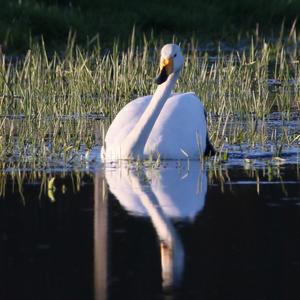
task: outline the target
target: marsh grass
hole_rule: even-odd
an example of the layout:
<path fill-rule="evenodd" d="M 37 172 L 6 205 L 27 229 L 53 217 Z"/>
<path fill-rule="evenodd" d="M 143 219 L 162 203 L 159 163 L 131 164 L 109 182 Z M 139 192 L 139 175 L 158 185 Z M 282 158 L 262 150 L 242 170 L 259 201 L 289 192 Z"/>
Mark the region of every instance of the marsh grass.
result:
<path fill-rule="evenodd" d="M 88 50 L 76 46 L 75 34 L 70 33 L 64 53 L 49 55 L 43 42 L 34 44 L 24 57 L 14 62 L 2 54 L 0 58 L 0 161 L 2 170 L 20 166 L 31 168 L 46 168 L 50 166 L 49 161 L 72 162 L 75 156 L 102 144 L 105 129 L 121 108 L 136 97 L 153 93 L 155 89 L 154 79 L 157 71 L 159 50 L 165 41 L 144 38 L 143 43 L 136 43 L 134 31 L 129 42 L 130 46 L 124 52 L 117 41 L 111 50 L 103 54 L 100 43 L 96 39 Z M 192 40 L 181 45 L 186 57 L 185 65 L 175 91 L 194 91 L 203 101 L 207 111 L 210 137 L 212 142 L 219 151 L 218 161 L 223 161 L 229 148 L 235 146 L 244 151 L 258 148 L 273 152 L 275 156 L 280 156 L 284 148 L 299 145 L 300 76 L 298 40 L 294 26 L 286 39 L 282 36 L 273 43 L 258 36 L 252 38 L 248 48 L 229 53 L 217 48 L 214 57 L 209 53 L 200 51 L 199 42 Z M 273 123 L 274 113 L 277 117 Z"/>

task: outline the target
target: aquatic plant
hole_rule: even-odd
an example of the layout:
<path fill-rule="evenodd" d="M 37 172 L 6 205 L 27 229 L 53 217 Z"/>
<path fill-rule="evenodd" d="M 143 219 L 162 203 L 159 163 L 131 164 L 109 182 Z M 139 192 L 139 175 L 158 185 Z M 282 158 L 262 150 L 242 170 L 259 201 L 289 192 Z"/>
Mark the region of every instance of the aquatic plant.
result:
<path fill-rule="evenodd" d="M 0 157 L 1 169 L 8 169 L 14 166 L 21 166 L 31 168 L 46 168 L 54 161 L 65 164 L 74 163 L 78 157 L 88 155 L 89 150 L 102 144 L 102 138 L 109 122 L 126 103 L 141 95 L 152 94 L 156 87 L 153 79 L 156 75 L 159 50 L 164 41 L 144 38 L 143 43 L 137 43 L 133 32 L 128 50 L 121 50 L 121 45 L 116 41 L 111 51 L 104 52 L 99 43 L 87 50 L 76 46 L 74 35 L 70 34 L 64 53 L 49 55 L 43 42 L 34 44 L 24 57 L 14 60 L 2 54 L 0 58 Z M 295 147 L 299 145 L 300 72 L 298 56 L 298 38 L 293 27 L 288 38 L 270 41 L 259 36 L 253 37 L 248 47 L 227 52 L 219 48 L 213 53 L 202 51 L 199 43 L 193 39 L 181 45 L 186 57 L 185 66 L 175 91 L 195 91 L 201 98 L 206 108 L 210 137 L 220 154 L 215 161 L 224 161 L 224 153 L 238 149 L 243 152 L 254 150 L 273 153 L 276 157 L 289 147 Z"/>

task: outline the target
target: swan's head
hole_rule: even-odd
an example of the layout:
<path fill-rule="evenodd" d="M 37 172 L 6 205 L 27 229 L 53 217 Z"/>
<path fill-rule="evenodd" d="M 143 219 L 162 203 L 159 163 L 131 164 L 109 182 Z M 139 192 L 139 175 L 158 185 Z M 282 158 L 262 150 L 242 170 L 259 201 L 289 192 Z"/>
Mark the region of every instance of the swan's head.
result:
<path fill-rule="evenodd" d="M 167 44 L 162 48 L 161 52 L 160 63 L 160 68 L 158 77 L 156 78 L 156 82 L 157 84 L 161 84 L 167 80 L 168 76 L 172 74 L 173 73 L 179 72 L 182 68 L 184 63 L 184 59 L 179 46 L 175 44 Z"/>

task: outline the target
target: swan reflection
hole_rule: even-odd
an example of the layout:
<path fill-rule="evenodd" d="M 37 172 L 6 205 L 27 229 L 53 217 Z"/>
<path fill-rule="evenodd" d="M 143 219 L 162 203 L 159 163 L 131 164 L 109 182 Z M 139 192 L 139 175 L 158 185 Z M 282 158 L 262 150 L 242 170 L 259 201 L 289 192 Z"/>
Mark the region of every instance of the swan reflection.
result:
<path fill-rule="evenodd" d="M 106 168 L 105 175 L 110 190 L 116 197 L 125 210 L 131 214 L 137 216 L 148 217 L 150 218 L 158 236 L 160 243 L 161 262 L 163 283 L 163 288 L 176 287 L 180 282 L 184 266 L 184 251 L 182 242 L 171 220 L 180 220 L 193 221 L 198 212 L 203 209 L 207 190 L 207 177 L 206 172 L 198 162 L 187 162 L 179 167 L 175 163 L 171 163 L 166 167 L 161 167 L 159 170 L 151 168 L 139 169 L 134 168 L 128 164 L 122 162 L 121 166 L 114 168 Z"/>

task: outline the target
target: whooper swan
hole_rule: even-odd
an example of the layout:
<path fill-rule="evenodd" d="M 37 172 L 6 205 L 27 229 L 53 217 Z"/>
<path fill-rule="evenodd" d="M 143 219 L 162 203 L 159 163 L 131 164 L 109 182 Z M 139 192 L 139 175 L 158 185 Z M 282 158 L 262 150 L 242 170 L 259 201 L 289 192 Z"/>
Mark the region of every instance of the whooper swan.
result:
<path fill-rule="evenodd" d="M 156 80 L 158 86 L 153 96 L 146 96 L 135 99 L 126 105 L 117 115 L 108 129 L 105 139 L 105 143 L 100 156 L 105 160 L 132 159 L 146 159 L 150 157 L 156 157 L 159 155 L 161 159 L 200 159 L 203 155 L 214 154 L 214 150 L 208 138 L 206 117 L 204 107 L 200 100 L 193 92 L 171 94 L 184 64 L 184 58 L 178 45 L 172 44 L 167 44 L 161 49 L 160 68 L 160 72 Z"/>

